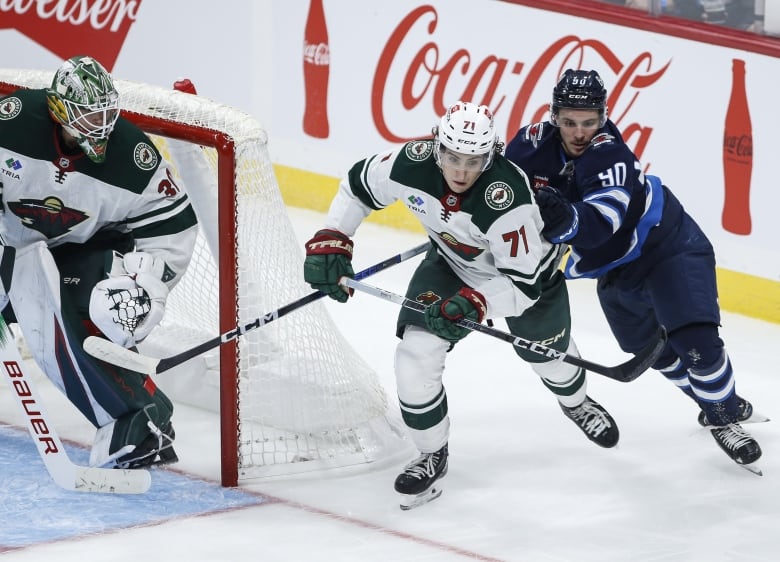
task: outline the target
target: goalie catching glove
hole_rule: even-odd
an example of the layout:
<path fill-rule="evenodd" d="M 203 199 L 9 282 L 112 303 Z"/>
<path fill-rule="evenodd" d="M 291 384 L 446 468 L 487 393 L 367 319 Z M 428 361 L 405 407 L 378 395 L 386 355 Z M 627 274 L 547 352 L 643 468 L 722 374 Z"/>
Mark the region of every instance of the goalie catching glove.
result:
<path fill-rule="evenodd" d="M 457 294 L 439 304 L 435 303 L 427 307 L 425 311 L 425 322 L 428 329 L 437 336 L 454 343 L 466 336 L 472 330 L 457 325 L 458 321 L 464 318 L 481 324 L 487 312 L 486 298 L 480 293 L 468 287 L 463 287 Z"/>
<path fill-rule="evenodd" d="M 89 307 L 90 316 L 95 325 L 114 343 L 127 348 L 134 346 L 148 336 L 151 331 L 162 319 L 169 290 L 161 278 L 165 265 L 163 261 L 145 252 L 131 252 L 122 257 L 120 267 L 115 267 L 108 278 L 96 284 L 92 291 Z"/>
<path fill-rule="evenodd" d="M 306 257 L 304 263 L 304 279 L 313 288 L 344 304 L 352 294 L 352 290 L 339 285 L 339 281 L 342 276 L 355 277 L 351 262 L 353 247 L 353 243 L 347 235 L 335 230 L 324 229 L 315 233 L 314 237 L 305 243 Z"/>

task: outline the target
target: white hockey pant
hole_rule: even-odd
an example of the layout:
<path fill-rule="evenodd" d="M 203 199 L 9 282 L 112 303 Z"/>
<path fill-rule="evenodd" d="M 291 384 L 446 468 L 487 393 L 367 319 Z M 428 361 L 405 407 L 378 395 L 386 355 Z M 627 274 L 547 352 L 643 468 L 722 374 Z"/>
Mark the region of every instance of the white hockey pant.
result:
<path fill-rule="evenodd" d="M 531 363 L 532 369 L 541 377 L 543 382 L 555 395 L 560 404 L 567 407 L 577 407 L 585 400 L 587 389 L 587 382 L 584 370 L 579 367 L 563 362 L 560 358 L 552 361 L 541 363 Z M 570 342 L 566 353 L 573 356 L 580 357 L 577 347 L 572 338 Z"/>
<path fill-rule="evenodd" d="M 411 438 L 419 451 L 425 453 L 435 452 L 448 442 L 450 422 L 447 412 L 446 393 L 442 381 L 446 356 L 450 343 L 420 327 L 408 325 L 396 349 L 395 358 L 395 371 L 397 391 L 403 418 L 406 424 Z"/>

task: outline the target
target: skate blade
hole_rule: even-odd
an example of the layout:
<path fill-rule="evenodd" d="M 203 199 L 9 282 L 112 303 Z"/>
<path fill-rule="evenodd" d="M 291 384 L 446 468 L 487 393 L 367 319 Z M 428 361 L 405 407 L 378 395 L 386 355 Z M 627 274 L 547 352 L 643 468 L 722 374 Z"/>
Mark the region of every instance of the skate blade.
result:
<path fill-rule="evenodd" d="M 753 415 L 745 420 L 739 421 L 736 423 L 743 424 L 753 424 L 770 422 L 771 420 L 770 418 L 760 413 L 754 412 Z M 712 429 L 719 426 L 709 424 L 701 427 L 707 429 Z"/>
<path fill-rule="evenodd" d="M 441 496 L 443 489 L 439 482 L 435 482 L 433 486 L 427 490 L 417 495 L 412 495 L 400 494 L 401 496 L 400 509 L 405 511 L 410 510 L 430 502 Z"/>
<path fill-rule="evenodd" d="M 752 473 L 759 476 L 763 476 L 763 472 L 762 471 L 755 463 L 747 464 L 743 464 L 737 463 L 739 466 Z"/>

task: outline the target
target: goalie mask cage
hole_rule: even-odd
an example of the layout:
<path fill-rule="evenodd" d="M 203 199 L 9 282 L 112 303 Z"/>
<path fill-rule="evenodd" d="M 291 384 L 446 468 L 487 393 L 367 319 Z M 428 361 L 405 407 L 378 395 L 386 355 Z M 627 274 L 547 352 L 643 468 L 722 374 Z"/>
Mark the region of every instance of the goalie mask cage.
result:
<path fill-rule="evenodd" d="M 252 116 L 196 95 L 115 79 L 123 115 L 149 134 L 183 181 L 200 222 L 200 233 L 190 268 L 168 298 L 164 320 L 141 345 L 142 352 L 159 358 L 173 355 L 254 320 L 312 291 L 302 280 L 303 253 L 282 201 L 268 152 L 266 132 Z M 358 355 L 339 332 L 321 301 L 315 302 L 156 377 L 159 384 L 174 400 L 220 412 L 221 482 L 231 487 L 246 479 L 357 465 L 391 457 L 408 447 L 396 417 L 389 415 L 387 396 L 376 374 Z M 0 92 L 4 95 L 18 88 L 48 88 L 54 72 L 0 69 Z"/>

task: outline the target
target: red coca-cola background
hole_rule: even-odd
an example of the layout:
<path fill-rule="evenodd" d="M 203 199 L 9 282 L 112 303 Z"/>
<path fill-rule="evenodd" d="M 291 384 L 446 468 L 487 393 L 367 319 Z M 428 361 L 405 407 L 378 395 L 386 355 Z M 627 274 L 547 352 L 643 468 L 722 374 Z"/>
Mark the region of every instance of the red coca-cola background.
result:
<path fill-rule="evenodd" d="M 97 59 L 111 72 L 131 26 L 136 20 L 142 0 L 55 0 L 47 2 L 36 2 L 28 0 L 7 0 L 0 3 L 0 29 L 15 29 L 63 59 L 80 54 L 89 54 Z"/>

